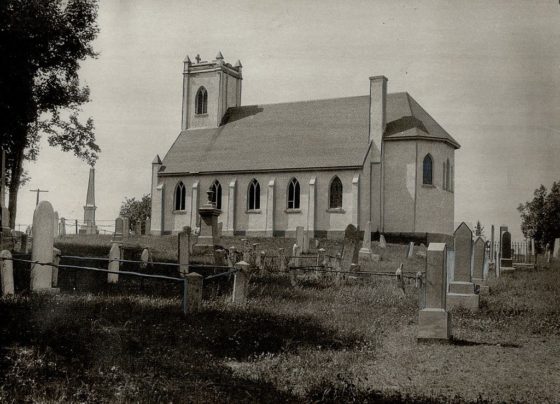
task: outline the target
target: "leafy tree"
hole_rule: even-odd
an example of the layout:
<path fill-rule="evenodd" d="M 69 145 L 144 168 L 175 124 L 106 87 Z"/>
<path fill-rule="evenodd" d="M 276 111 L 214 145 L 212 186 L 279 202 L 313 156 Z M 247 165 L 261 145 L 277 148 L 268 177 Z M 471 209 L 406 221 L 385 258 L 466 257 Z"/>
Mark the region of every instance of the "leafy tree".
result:
<path fill-rule="evenodd" d="M 142 199 L 137 201 L 134 197 L 132 198 L 125 197 L 125 201 L 121 204 L 120 215 L 128 217 L 130 220 L 130 226 L 132 226 L 139 221 L 143 224 L 148 216 L 149 217 L 151 213 L 151 197 L 148 193 L 142 197 Z"/>
<path fill-rule="evenodd" d="M 543 185 L 542 185 L 534 191 L 534 196 L 532 200 L 519 205 L 518 209 L 521 215 L 521 229 L 525 237 L 530 238 L 534 238 L 541 250 L 548 243 L 553 244 L 555 238 L 560 237 L 560 182 L 554 182 L 549 193 Z"/>
<path fill-rule="evenodd" d="M 475 228 L 475 236 L 483 236 L 484 234 L 484 228 L 481 224 L 480 221 L 477 221 Z"/>
<path fill-rule="evenodd" d="M 24 160 L 37 160 L 41 135 L 46 133 L 49 145 L 59 147 L 64 151 L 71 151 L 93 167 L 100 151 L 95 141 L 93 120 L 89 118 L 84 124 L 79 121 L 80 106 L 89 101 L 89 90 L 87 86 L 81 86 L 78 78 L 79 62 L 89 57 L 97 57 L 91 45 L 98 32 L 97 21 L 97 0 L 1 0 L 0 5 L 0 53 L 3 59 L 0 65 L 0 147 L 7 151 L 7 166 L 9 197 L 10 227 L 14 225 L 16 219 L 18 190 L 28 177 L 24 169 Z"/>

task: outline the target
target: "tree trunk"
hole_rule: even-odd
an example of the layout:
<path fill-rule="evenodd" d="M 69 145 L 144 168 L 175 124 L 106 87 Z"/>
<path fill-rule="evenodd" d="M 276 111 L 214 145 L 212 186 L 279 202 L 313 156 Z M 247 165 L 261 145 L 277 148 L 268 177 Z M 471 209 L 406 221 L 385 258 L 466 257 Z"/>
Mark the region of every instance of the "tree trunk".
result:
<path fill-rule="evenodd" d="M 9 207 L 10 219 L 9 224 L 10 228 L 15 229 L 16 218 L 17 210 L 17 205 L 18 193 L 20 185 L 21 180 L 21 176 L 23 172 L 23 166 L 24 152 L 23 148 L 17 151 L 12 161 L 11 176 L 9 186 Z"/>

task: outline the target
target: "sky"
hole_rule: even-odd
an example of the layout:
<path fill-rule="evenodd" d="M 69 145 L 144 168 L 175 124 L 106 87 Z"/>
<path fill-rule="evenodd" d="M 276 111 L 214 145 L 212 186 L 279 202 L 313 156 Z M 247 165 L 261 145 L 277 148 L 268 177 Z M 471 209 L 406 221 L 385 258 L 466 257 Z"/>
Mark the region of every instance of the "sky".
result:
<path fill-rule="evenodd" d="M 100 32 L 93 46 L 100 56 L 81 63 L 80 80 L 91 88 L 91 102 L 84 106 L 81 115 L 95 120 L 97 141 L 102 150 L 96 166 L 96 197 L 98 225 L 111 226 L 125 197 L 139 197 L 150 192 L 151 162 L 158 153 L 162 158 L 180 132 L 183 58 L 200 54 L 203 60 L 212 60 L 220 50 L 228 63 L 243 62 L 242 105 L 263 104 L 362 95 L 369 95 L 369 76 L 388 76 L 388 92 L 408 91 L 462 146 L 456 153 L 455 184 L 455 222 L 475 223 L 479 219 L 489 232 L 490 225 L 508 224 L 514 240 L 521 238 L 518 204 L 530 199 L 540 183 L 548 187 L 560 177 L 560 54 L 560 3 L 556 0 L 524 1 L 437 1 L 241 0 L 235 1 L 153 0 L 100 0 L 98 21 Z M 49 147 L 44 140 L 38 161 L 27 165 L 32 180 L 20 190 L 17 223 L 23 228 L 32 222 L 36 187 L 50 191 L 40 197 L 50 201 L 61 217 L 83 219 L 89 167 L 71 154 Z"/>

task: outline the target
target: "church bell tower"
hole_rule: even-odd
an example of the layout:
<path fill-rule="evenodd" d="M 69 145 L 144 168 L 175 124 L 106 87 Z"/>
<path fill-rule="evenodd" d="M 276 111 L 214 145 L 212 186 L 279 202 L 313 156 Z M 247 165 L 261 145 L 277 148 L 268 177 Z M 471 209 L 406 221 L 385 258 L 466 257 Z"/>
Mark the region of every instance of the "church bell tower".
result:
<path fill-rule="evenodd" d="M 187 55 L 184 61 L 183 80 L 182 115 L 182 121 L 181 130 L 200 128 L 215 128 L 219 126 L 228 108 L 241 105 L 242 66 L 240 60 L 233 66 L 225 61 L 220 51 L 212 62 L 204 61 L 197 54 L 194 64 Z"/>

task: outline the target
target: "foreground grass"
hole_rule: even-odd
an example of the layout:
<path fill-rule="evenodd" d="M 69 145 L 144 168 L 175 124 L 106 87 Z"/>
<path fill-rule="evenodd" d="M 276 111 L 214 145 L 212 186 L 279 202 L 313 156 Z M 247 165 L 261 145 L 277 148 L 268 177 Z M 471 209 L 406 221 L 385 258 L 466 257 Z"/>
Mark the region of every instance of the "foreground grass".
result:
<path fill-rule="evenodd" d="M 121 402 L 135 401 L 166 402 L 343 402 L 352 401 L 423 402 L 488 400 L 495 401 L 556 402 L 560 396 L 560 269 L 554 268 L 544 271 L 520 272 L 509 278 L 491 280 L 492 294 L 482 298 L 482 311 L 476 314 L 453 312 L 454 344 L 420 344 L 416 342 L 417 292 L 410 285 L 404 297 L 392 282 L 380 280 L 334 286 L 329 282 L 308 278 L 294 288 L 282 274 L 253 278 L 249 303 L 241 307 L 230 305 L 227 296 L 215 296 L 206 302 L 201 312 L 184 317 L 179 311 L 179 299 L 113 295 L 66 294 L 57 296 L 23 296 L 0 299 L 0 401 Z"/>

